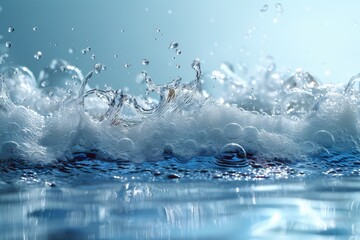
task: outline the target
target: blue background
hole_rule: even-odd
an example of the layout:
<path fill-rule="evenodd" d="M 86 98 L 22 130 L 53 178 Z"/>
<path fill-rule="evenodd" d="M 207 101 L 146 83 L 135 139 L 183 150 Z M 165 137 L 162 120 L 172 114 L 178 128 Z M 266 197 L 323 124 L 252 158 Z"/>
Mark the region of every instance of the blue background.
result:
<path fill-rule="evenodd" d="M 128 1 L 110 0 L 102 1 L 98 0 L 56 1 L 34 0 L 29 1 L 11 0 L 1 0 L 0 25 L 0 52 L 8 52 L 10 57 L 6 59 L 6 64 L 18 64 L 28 66 L 38 76 L 39 71 L 55 58 L 62 58 L 78 66 L 85 73 L 91 69 L 95 63 L 102 62 L 108 69 L 91 82 L 93 86 L 97 85 L 102 87 L 106 84 L 114 88 L 129 86 L 132 93 L 143 93 L 144 87 L 134 84 L 136 78 L 142 70 L 146 70 L 156 83 L 168 82 L 181 75 L 185 82 L 194 78 L 194 73 L 190 66 L 193 59 L 197 58 L 201 59 L 203 71 L 208 72 L 218 68 L 220 63 L 224 61 L 234 64 L 241 63 L 252 69 L 258 63 L 260 58 L 269 55 L 273 56 L 278 67 L 294 69 L 300 67 L 316 76 L 323 83 L 346 83 L 351 76 L 360 72 L 359 58 L 360 54 L 360 1 L 309 1 L 281 1 L 282 11 L 275 6 L 278 1 L 245 1 L 229 0 L 225 1 L 203 0 L 194 1 L 190 0 L 174 1 L 163 0 L 151 1 L 140 0 Z M 176 55 L 175 50 L 169 50 L 169 44 L 174 41 L 178 42 L 182 55 Z M 35 60 L 34 55 L 38 50 L 44 54 L 40 60 Z M 83 55 L 80 50 L 91 46 L 91 51 Z M 150 63 L 147 67 L 141 63 L 145 57 Z M 8 40 L 13 44 L 9 49 L 4 46 Z M 16 31 L 9 33 L 8 26 L 13 26 Z M 266 3 L 269 7 L 265 12 L 261 11 Z M 130 63 L 131 67 L 125 68 L 124 63 Z M 33 27 L 37 27 L 38 31 L 33 31 Z M 68 53 L 71 47 L 73 54 Z M 95 60 L 90 57 L 95 54 Z M 176 68 L 177 63 L 182 67 Z"/>

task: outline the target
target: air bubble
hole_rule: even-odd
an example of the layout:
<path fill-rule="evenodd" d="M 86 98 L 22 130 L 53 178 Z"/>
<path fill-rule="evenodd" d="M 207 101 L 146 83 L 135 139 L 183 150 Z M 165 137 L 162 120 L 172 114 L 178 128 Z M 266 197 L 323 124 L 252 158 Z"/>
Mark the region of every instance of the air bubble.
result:
<path fill-rule="evenodd" d="M 42 52 L 41 51 L 37 51 L 34 55 L 34 57 L 35 59 L 40 60 L 42 56 Z"/>
<path fill-rule="evenodd" d="M 15 153 L 19 146 L 16 142 L 12 141 L 7 141 L 9 142 L 6 142 L 1 146 L 1 150 L 2 154 L 11 154 Z"/>
<path fill-rule="evenodd" d="M 173 146 L 169 144 L 168 144 L 164 146 L 163 150 L 163 154 L 165 158 L 167 158 L 172 157 L 173 153 Z"/>
<path fill-rule="evenodd" d="M 224 128 L 224 135 L 230 139 L 234 139 L 239 138 L 241 134 L 242 128 L 239 124 L 235 123 L 228 123 Z"/>
<path fill-rule="evenodd" d="M 125 152 L 131 152 L 134 148 L 134 144 L 132 140 L 128 138 L 123 138 L 119 140 L 119 150 Z"/>
<path fill-rule="evenodd" d="M 317 132 L 316 132 L 313 137 L 314 142 L 315 142 L 325 147 L 326 148 L 331 148 L 335 142 L 335 140 L 332 134 L 329 132 L 325 130 L 321 130 Z"/>
<path fill-rule="evenodd" d="M 12 43 L 10 42 L 6 42 L 5 44 L 6 48 L 11 48 L 12 47 Z"/>
<path fill-rule="evenodd" d="M 11 26 L 9 27 L 8 28 L 8 32 L 10 33 L 15 31 L 15 28 Z"/>
<path fill-rule="evenodd" d="M 62 91 L 66 91 L 70 88 L 74 94 L 79 91 L 79 86 L 81 83 L 81 79 L 83 79 L 83 76 L 80 70 L 76 67 L 71 65 L 63 60 L 53 60 L 49 66 L 40 71 L 38 82 L 38 86 L 46 93 L 53 92 L 56 96 L 60 97 Z"/>
<path fill-rule="evenodd" d="M 316 103 L 315 97 L 310 93 L 305 91 L 296 91 L 286 95 L 281 101 L 282 105 L 282 109 L 283 113 L 284 113 L 291 118 L 299 119 L 303 119 L 308 117 L 314 112 L 314 108 Z"/>
<path fill-rule="evenodd" d="M 172 42 L 169 47 L 169 49 L 173 49 L 178 47 L 180 45 L 176 42 Z"/>
<path fill-rule="evenodd" d="M 257 128 L 253 126 L 247 126 L 242 129 L 243 130 L 244 138 L 248 141 L 256 141 L 258 138 L 259 132 Z"/>
<path fill-rule="evenodd" d="M 216 163 L 222 166 L 233 167 L 243 167 L 248 166 L 248 161 L 246 157 L 246 152 L 243 147 L 236 143 L 229 143 L 222 147 L 220 151 L 220 159 Z"/>

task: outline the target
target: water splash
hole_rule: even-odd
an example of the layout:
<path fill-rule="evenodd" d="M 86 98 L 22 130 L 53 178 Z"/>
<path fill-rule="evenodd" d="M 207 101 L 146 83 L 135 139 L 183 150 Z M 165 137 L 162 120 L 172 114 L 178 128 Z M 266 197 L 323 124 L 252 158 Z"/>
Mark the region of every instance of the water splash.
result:
<path fill-rule="evenodd" d="M 196 78 L 186 83 L 179 77 L 166 84 L 157 84 L 145 70 L 140 76 L 146 87 L 144 95 L 136 96 L 122 89 L 108 89 L 91 88 L 91 79 L 96 75 L 101 78 L 101 72 L 105 70 L 105 65 L 98 63 L 84 77 L 79 69 L 62 60 L 55 60 L 41 72 L 37 80 L 28 69 L 23 67 L 2 67 L 1 103 L 2 123 L 16 114 L 20 117 L 15 125 L 6 125 L 1 142 L 3 146 L 2 159 L 45 159 L 67 161 L 74 158 L 80 153 L 95 153 L 98 158 L 122 161 L 129 160 L 137 162 L 176 158 L 183 163 L 195 157 L 204 156 L 216 157 L 214 161 L 215 166 L 229 168 L 254 168 L 267 166 L 274 160 L 288 163 L 307 162 L 320 156 L 330 158 L 334 152 L 344 149 L 357 151 L 359 143 L 358 134 L 358 116 L 360 112 L 357 106 L 358 95 L 356 90 L 358 75 L 351 79 L 346 87 L 331 85 L 323 85 L 308 72 L 297 70 L 293 73 L 278 71 L 272 57 L 265 57 L 255 69 L 245 71 L 242 65 L 235 66 L 225 62 L 210 75 L 203 75 L 200 60 L 196 58 L 190 65 Z M 31 141 L 7 134 L 12 129 L 23 130 L 25 126 L 32 134 Z M 26 125 L 19 119 L 29 119 Z"/>

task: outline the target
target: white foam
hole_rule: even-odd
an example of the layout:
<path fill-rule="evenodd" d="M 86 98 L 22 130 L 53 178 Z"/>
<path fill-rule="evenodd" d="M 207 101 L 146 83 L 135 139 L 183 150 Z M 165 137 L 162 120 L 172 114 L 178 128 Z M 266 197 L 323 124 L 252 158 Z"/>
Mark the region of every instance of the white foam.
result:
<path fill-rule="evenodd" d="M 81 72 L 63 61 L 56 61 L 53 66 L 61 65 L 69 71 L 61 71 L 61 75 L 57 75 L 54 69 L 40 78 L 47 81 L 47 86 L 51 86 L 51 97 L 48 89 L 40 84 L 29 70 L 23 67 L 15 67 L 3 69 L 3 80 L 6 84 L 2 84 L 0 98 L 0 160 L 22 159 L 30 161 L 54 161 L 58 159 L 72 159 L 72 153 L 96 151 L 99 158 L 107 158 L 121 161 L 125 159 L 138 162 L 160 160 L 166 157 L 173 156 L 183 161 L 198 156 L 220 156 L 220 151 L 226 144 L 239 144 L 246 153 L 265 159 L 278 158 L 296 161 L 302 161 L 324 148 L 331 151 L 358 147 L 359 91 L 343 91 L 344 87 L 331 85 L 320 85 L 307 73 L 297 73 L 289 77 L 273 69 L 262 71 L 255 84 L 252 76 L 241 78 L 227 68 L 222 77 L 222 91 L 218 92 L 216 97 L 205 98 L 202 90 L 209 90 L 197 82 L 183 85 L 177 82 L 159 87 L 151 83 L 154 90 L 163 95 L 157 108 L 146 107 L 147 100 L 118 92 L 98 92 L 93 89 L 93 94 L 86 96 L 82 104 L 77 95 L 81 88 L 77 78 L 83 78 Z M 217 102 L 219 98 L 224 99 L 224 104 Z M 63 83 L 72 80 L 71 84 Z M 77 77 L 70 77 L 76 73 Z"/>

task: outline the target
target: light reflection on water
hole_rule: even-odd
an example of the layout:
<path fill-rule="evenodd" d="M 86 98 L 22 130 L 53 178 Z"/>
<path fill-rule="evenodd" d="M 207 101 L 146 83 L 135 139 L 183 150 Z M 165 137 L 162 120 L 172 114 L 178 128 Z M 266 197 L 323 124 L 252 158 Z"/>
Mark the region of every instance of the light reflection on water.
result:
<path fill-rule="evenodd" d="M 339 178 L 322 176 L 314 178 L 303 178 L 276 180 L 238 181 L 223 182 L 215 181 L 205 181 L 199 182 L 174 180 L 169 182 L 112 182 L 79 186 L 56 186 L 37 184 L 18 186 L 2 183 L 0 198 L 0 239 L 7 239 L 250 239 L 265 239 L 283 237 L 287 239 L 328 239 L 357 237 L 360 233 L 360 190 L 358 178 L 347 177 Z"/>

